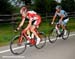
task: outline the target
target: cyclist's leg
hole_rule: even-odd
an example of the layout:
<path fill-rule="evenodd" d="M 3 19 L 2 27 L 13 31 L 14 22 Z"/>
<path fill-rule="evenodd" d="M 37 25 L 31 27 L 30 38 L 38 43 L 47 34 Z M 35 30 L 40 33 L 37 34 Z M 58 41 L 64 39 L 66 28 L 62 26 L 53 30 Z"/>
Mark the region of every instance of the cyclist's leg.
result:
<path fill-rule="evenodd" d="M 25 32 L 25 31 L 24 29 L 21 33 L 20 37 L 19 38 L 19 43 L 21 46 L 22 40 L 22 38 Z"/>
<path fill-rule="evenodd" d="M 66 24 L 68 23 L 69 19 L 68 17 L 66 20 L 65 18 L 64 22 L 63 20 L 61 26 L 64 31 L 64 35 L 66 35 L 67 30 L 66 29 Z"/>
<path fill-rule="evenodd" d="M 28 31 L 27 29 L 27 35 L 30 39 L 31 37 L 30 32 L 30 28 Z"/>
<path fill-rule="evenodd" d="M 40 40 L 39 36 L 38 35 L 35 30 L 36 28 L 37 27 L 33 25 L 31 28 L 31 32 L 34 34 L 37 39 L 37 43 L 35 44 L 39 44 Z"/>
<path fill-rule="evenodd" d="M 36 21 L 32 24 L 31 31 L 36 37 L 37 39 L 37 43 L 35 44 L 39 44 L 40 40 L 41 40 L 35 30 L 40 24 L 41 22 L 41 17 L 39 16 L 37 16 L 38 20 L 37 18 Z"/>
<path fill-rule="evenodd" d="M 61 34 L 59 29 L 60 27 L 61 26 L 57 23 L 55 27 L 58 34 L 59 36 Z"/>

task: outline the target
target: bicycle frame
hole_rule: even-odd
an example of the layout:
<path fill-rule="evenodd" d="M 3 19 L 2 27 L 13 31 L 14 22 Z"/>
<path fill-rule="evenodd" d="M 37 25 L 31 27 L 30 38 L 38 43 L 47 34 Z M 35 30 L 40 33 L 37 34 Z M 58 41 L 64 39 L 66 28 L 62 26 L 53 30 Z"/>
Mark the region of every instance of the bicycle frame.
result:
<path fill-rule="evenodd" d="M 26 33 L 27 32 L 21 31 L 24 32 L 20 35 L 19 42 L 20 43 L 22 43 L 22 39 L 23 41 L 22 37 L 25 37 L 27 41 L 28 40 L 30 43 L 30 44 L 34 45 L 35 43 L 35 39 L 33 38 L 29 38 Z M 38 32 L 37 29 L 33 29 L 37 32 Z"/>

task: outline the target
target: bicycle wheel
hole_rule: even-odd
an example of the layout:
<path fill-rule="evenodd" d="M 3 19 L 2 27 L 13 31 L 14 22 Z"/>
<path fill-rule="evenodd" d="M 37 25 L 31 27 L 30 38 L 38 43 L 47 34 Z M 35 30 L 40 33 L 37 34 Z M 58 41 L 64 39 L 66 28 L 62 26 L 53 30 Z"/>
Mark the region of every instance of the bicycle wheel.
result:
<path fill-rule="evenodd" d="M 49 30 L 49 34 L 48 38 L 50 43 L 55 43 L 57 39 L 57 32 L 55 28 L 53 28 L 50 32 Z"/>
<path fill-rule="evenodd" d="M 46 37 L 44 33 L 43 32 L 39 32 L 39 34 L 38 34 L 41 40 L 39 44 L 37 45 L 36 43 L 35 46 L 38 50 L 39 49 L 43 48 L 45 46 L 46 42 Z M 37 40 L 35 36 L 36 41 L 37 43 Z"/>
<path fill-rule="evenodd" d="M 24 37 L 22 37 L 22 41 L 20 46 L 19 44 L 19 40 L 20 36 L 19 34 L 18 36 L 16 36 L 11 40 L 10 45 L 10 50 L 13 54 L 18 55 L 22 54 L 22 52 L 23 54 L 26 49 L 26 45 L 27 46 L 25 42 L 26 41 Z"/>
<path fill-rule="evenodd" d="M 63 33 L 62 38 L 63 40 L 67 40 L 69 36 L 70 32 L 67 28 L 67 31 L 65 36 Z M 63 30 L 63 32 L 64 32 L 64 31 Z"/>

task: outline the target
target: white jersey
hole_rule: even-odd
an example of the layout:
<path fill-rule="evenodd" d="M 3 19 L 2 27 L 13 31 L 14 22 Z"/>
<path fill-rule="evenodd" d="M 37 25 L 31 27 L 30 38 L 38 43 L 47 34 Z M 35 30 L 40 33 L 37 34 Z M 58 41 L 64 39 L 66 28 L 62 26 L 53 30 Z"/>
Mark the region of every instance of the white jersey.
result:
<path fill-rule="evenodd" d="M 66 11 L 62 10 L 58 13 L 57 11 L 55 14 L 56 17 L 58 14 L 59 17 L 63 15 L 65 17 L 69 16 L 68 15 Z"/>

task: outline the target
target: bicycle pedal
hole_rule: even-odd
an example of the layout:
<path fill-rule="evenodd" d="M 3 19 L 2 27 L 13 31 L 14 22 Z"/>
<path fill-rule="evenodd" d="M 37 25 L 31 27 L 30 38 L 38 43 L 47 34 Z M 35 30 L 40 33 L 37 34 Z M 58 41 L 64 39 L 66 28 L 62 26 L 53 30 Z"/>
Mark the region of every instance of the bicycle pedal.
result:
<path fill-rule="evenodd" d="M 30 44 L 30 47 L 34 46 Z"/>
<path fill-rule="evenodd" d="M 59 34 L 61 35 L 57 35 L 57 37 L 61 37 L 63 35 Z"/>
<path fill-rule="evenodd" d="M 59 35 L 60 38 L 62 35 Z"/>
<path fill-rule="evenodd" d="M 22 46 L 22 44 L 17 44 L 18 46 Z"/>
<path fill-rule="evenodd" d="M 26 45 L 30 45 L 30 43 L 26 43 Z"/>
<path fill-rule="evenodd" d="M 26 43 L 26 45 L 29 45 L 30 47 L 34 46 L 29 43 Z"/>

